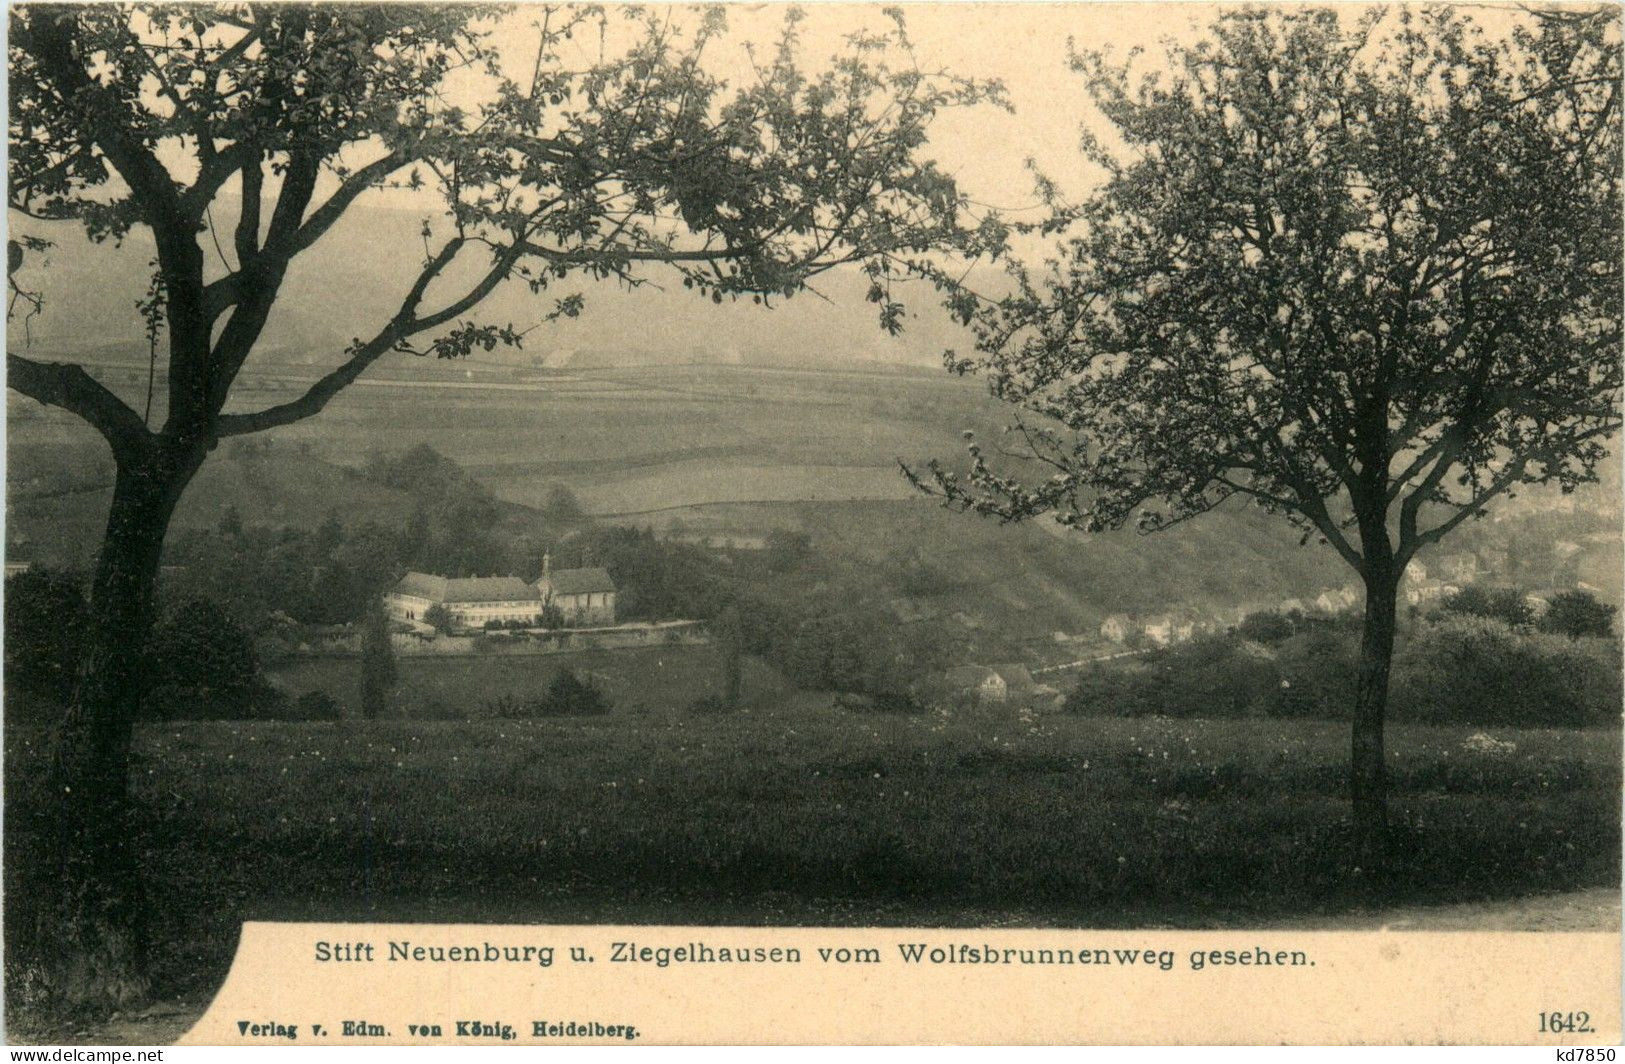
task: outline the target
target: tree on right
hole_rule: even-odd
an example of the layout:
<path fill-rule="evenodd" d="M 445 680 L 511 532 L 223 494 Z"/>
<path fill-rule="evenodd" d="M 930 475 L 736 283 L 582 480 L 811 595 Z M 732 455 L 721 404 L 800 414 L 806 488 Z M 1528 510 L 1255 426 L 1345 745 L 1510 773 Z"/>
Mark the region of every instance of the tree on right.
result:
<path fill-rule="evenodd" d="M 948 356 L 950 370 L 984 375 L 993 394 L 1021 411 L 996 443 L 969 439 L 966 468 L 931 463 L 908 476 L 951 507 L 1011 521 L 1046 514 L 1077 530 L 1164 529 L 1229 503 L 1259 505 L 1333 548 L 1364 581 L 1365 602 L 1358 684 L 1352 707 L 1351 792 L 1357 853 L 1380 864 L 1388 842 L 1384 728 L 1400 580 L 1410 559 L 1521 486 L 1551 482 L 1567 492 L 1592 479 L 1621 420 L 1621 48 L 1618 10 L 1539 12 L 1402 7 L 1376 10 L 1240 10 L 1222 15 L 1196 44 L 1169 44 L 1163 65 L 1074 51 L 1072 63 L 1102 121 L 1089 120 L 1082 150 L 1104 177 L 1087 200 L 1070 204 L 1042 180 L 1050 218 L 1029 232 L 1050 246 L 1041 265 L 1015 263 L 1005 296 L 978 296 L 940 275 L 951 305 L 978 338 L 975 357 Z"/>

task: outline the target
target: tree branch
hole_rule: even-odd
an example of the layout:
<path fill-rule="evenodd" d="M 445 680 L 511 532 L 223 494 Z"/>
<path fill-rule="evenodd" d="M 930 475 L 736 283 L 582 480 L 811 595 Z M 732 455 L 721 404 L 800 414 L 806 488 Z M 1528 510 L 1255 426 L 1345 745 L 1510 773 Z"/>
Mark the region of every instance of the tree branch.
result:
<path fill-rule="evenodd" d="M 33 54 L 37 68 L 53 83 L 64 105 L 80 111 L 96 145 L 130 187 L 147 223 L 156 231 L 181 226 L 184 215 L 173 177 L 152 152 L 127 133 L 123 104 L 90 77 L 78 55 L 76 13 L 70 8 L 41 7 L 28 20 L 12 20 L 12 43 Z"/>
<path fill-rule="evenodd" d="M 294 218 L 295 226 L 284 231 L 273 218 L 273 232 L 268 236 L 264 252 L 282 258 L 290 258 L 311 246 L 324 235 L 358 197 L 415 157 L 415 148 L 400 148 L 360 168 L 343 181 L 338 189 L 300 225 Z M 304 200 L 307 205 L 311 196 L 307 193 Z"/>
<path fill-rule="evenodd" d="M 117 456 L 122 458 L 134 455 L 145 449 L 152 437 L 138 414 L 77 364 L 37 361 L 7 352 L 7 386 L 41 403 L 60 408 L 76 415 L 94 427 L 108 442 Z"/>
<path fill-rule="evenodd" d="M 216 419 L 215 432 L 220 438 L 253 433 L 303 420 L 320 412 L 338 392 L 356 380 L 376 359 L 411 336 L 456 318 L 486 298 L 511 273 L 524 245 L 520 240 L 500 254 L 490 270 L 461 298 L 434 313 L 419 318 L 414 314 L 432 280 L 451 262 L 465 242 L 454 238 L 424 267 L 398 312 L 373 339 L 355 348 L 345 362 L 315 382 L 303 395 L 292 401 L 248 414 L 222 414 Z"/>

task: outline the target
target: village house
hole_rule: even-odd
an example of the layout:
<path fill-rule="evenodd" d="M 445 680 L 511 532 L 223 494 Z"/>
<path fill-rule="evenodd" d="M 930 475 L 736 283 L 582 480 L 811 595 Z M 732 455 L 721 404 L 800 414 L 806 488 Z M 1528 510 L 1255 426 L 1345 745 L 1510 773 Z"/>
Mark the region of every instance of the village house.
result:
<path fill-rule="evenodd" d="M 1178 613 L 1168 613 L 1154 616 L 1146 620 L 1142 629 L 1146 638 L 1155 644 L 1165 646 L 1175 642 L 1183 642 L 1192 638 L 1196 630 L 1196 619 L 1188 614 Z"/>
<path fill-rule="evenodd" d="M 1103 637 L 1112 642 L 1120 644 L 1126 642 L 1132 630 L 1132 620 L 1125 614 L 1114 614 L 1107 617 L 1100 627 L 1100 632 Z"/>
<path fill-rule="evenodd" d="M 479 629 L 489 622 L 538 624 L 545 603 L 533 588 L 515 576 L 452 578 L 409 571 L 384 597 L 386 612 L 400 620 L 422 623 L 431 606 L 443 606 L 455 625 Z"/>
<path fill-rule="evenodd" d="M 1323 590 L 1313 601 L 1314 608 L 1326 614 L 1335 614 L 1355 606 L 1360 600 L 1360 595 L 1356 588 L 1351 585 L 1345 585 L 1340 588 Z"/>
<path fill-rule="evenodd" d="M 605 568 L 597 567 L 552 570 L 549 554 L 544 556 L 542 574 L 533 586 L 536 595 L 544 606 L 556 606 L 567 621 L 578 625 L 609 626 L 615 624 L 617 588 Z"/>
<path fill-rule="evenodd" d="M 1409 605 L 1416 606 L 1439 600 L 1449 593 L 1443 581 L 1432 579 L 1409 584 L 1404 591 L 1406 601 Z"/>
<path fill-rule="evenodd" d="M 1443 582 L 1461 584 L 1473 582 L 1479 573 L 1477 557 L 1470 553 L 1462 552 L 1448 555 L 1439 560 L 1439 577 Z"/>
<path fill-rule="evenodd" d="M 1174 619 L 1166 614 L 1160 614 L 1146 619 L 1143 624 L 1142 631 L 1147 640 L 1158 645 L 1166 645 L 1173 641 Z"/>
<path fill-rule="evenodd" d="M 1005 664 L 992 666 L 962 666 L 949 669 L 946 674 L 947 682 L 957 689 L 974 693 L 981 702 L 1001 703 L 1017 698 L 1028 698 L 1042 693 L 1025 665 L 1017 664 Z"/>

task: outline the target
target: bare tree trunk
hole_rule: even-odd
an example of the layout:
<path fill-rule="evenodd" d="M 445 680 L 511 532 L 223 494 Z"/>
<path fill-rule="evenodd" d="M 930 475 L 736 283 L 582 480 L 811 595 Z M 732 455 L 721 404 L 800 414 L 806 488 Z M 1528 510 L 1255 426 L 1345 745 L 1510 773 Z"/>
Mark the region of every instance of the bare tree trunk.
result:
<path fill-rule="evenodd" d="M 1388 839 L 1387 790 L 1384 729 L 1396 625 L 1397 577 L 1381 568 L 1366 578 L 1366 600 L 1357 689 L 1352 722 L 1351 791 L 1356 848 L 1368 871 L 1378 870 L 1385 859 Z"/>
<path fill-rule="evenodd" d="M 108 523 L 91 590 L 90 628 L 70 704 L 57 734 L 48 775 L 55 832 L 45 843 L 56 881 L 42 884 L 53 896 L 39 900 L 38 942 L 47 980 L 60 999 L 69 1004 L 127 1004 L 147 993 L 146 951 L 147 913 L 129 803 L 128 768 L 133 728 L 146 680 L 144 649 L 153 621 L 155 589 L 164 537 L 179 497 L 203 458 L 201 447 L 190 453 L 168 453 L 120 463 Z"/>

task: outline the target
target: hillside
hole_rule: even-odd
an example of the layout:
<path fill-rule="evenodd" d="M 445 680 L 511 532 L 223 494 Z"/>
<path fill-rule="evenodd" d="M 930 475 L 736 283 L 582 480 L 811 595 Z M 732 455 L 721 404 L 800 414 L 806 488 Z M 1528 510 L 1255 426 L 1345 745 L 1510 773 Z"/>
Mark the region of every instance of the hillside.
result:
<path fill-rule="evenodd" d="M 291 446 L 260 452 L 228 444 L 200 472 L 181 501 L 171 531 L 217 526 L 232 511 L 246 524 L 312 529 L 334 513 L 348 526 L 372 522 L 390 528 L 403 527 L 417 510 L 435 506 L 434 495 L 387 486 L 359 474 L 356 467 L 338 465 Z M 8 466 L 7 559 L 47 565 L 85 566 L 91 561 L 101 537 L 111 496 L 111 468 L 99 469 L 89 460 L 96 453 L 94 440 L 78 446 L 44 448 L 31 442 L 13 440 Z M 541 517 L 527 506 L 498 501 L 499 528 L 517 536 L 541 530 Z M 84 477 L 58 488 L 59 480 L 67 463 Z"/>
<path fill-rule="evenodd" d="M 230 507 L 250 523 L 312 527 L 335 510 L 346 524 L 401 525 L 426 498 L 353 475 L 375 451 L 400 452 L 424 443 L 452 460 L 503 503 L 502 533 L 512 538 L 543 536 L 540 509 L 556 489 L 567 488 L 598 523 L 648 526 L 693 540 L 758 542 L 775 527 L 804 531 L 853 606 L 897 622 L 948 627 L 986 654 L 1047 661 L 1069 652 L 1053 635 L 1094 633 L 1108 614 L 1275 603 L 1348 583 L 1354 577 L 1327 547 L 1304 545 L 1283 521 L 1238 505 L 1149 538 L 1129 531 L 1087 537 L 1044 521 L 1012 526 L 950 513 L 911 492 L 896 464 L 959 456 L 964 427 L 991 436 L 1006 416 L 978 387 L 936 371 L 848 367 L 793 370 L 738 366 L 694 365 L 535 371 L 522 378 L 408 379 L 401 375 L 364 382 L 341 394 L 320 417 L 247 441 L 226 441 L 183 500 L 177 526 L 214 525 Z M 12 396 L 9 435 L 9 552 L 12 560 L 87 561 L 100 535 L 111 472 L 99 439 L 72 419 Z M 1446 548 L 1527 555 L 1572 540 L 1576 555 L 1564 570 L 1524 567 L 1542 582 L 1560 575 L 1606 588 L 1619 585 L 1618 462 L 1609 463 L 1604 484 L 1565 500 L 1544 489 L 1520 495 L 1501 520 L 1472 523 Z M 291 372 L 253 377 L 236 401 L 245 409 L 280 400 L 300 383 Z M 127 374 L 103 376 L 132 399 L 143 383 Z"/>

